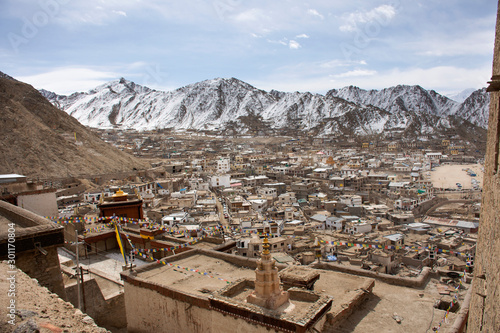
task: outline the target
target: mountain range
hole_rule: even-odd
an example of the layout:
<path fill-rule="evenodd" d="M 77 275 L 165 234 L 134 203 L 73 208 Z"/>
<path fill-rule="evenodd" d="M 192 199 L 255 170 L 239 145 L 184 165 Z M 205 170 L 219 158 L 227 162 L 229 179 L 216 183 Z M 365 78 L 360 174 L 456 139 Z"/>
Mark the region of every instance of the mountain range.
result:
<path fill-rule="evenodd" d="M 474 91 L 461 103 L 419 86 L 397 86 L 380 90 L 365 90 L 351 86 L 321 94 L 298 92 L 263 91 L 235 78 L 206 80 L 167 92 L 154 90 L 124 79 L 109 82 L 87 92 L 64 96 L 43 90 L 39 92 L 32 87 L 0 72 L 0 120 L 6 130 L 0 133 L 0 173 L 21 173 L 29 176 L 48 177 L 72 176 L 116 172 L 144 168 L 148 165 L 102 141 L 86 127 L 105 128 L 130 128 L 141 130 L 168 128 L 218 131 L 224 134 L 296 134 L 300 132 L 315 135 L 367 135 L 388 133 L 398 131 L 404 133 L 403 138 L 439 133 L 457 135 L 470 142 L 479 143 L 484 141 L 488 118 L 489 96 L 485 88 Z"/>
<path fill-rule="evenodd" d="M 55 107 L 35 89 L 29 85 L 0 72 L 0 121 L 3 129 L 0 133 L 0 174 L 16 173 L 39 178 L 94 175 L 149 168 L 149 164 L 122 151 L 102 141 L 86 127 L 80 124 L 77 120 Z"/>
<path fill-rule="evenodd" d="M 316 135 L 341 134 L 352 135 L 372 135 L 395 130 L 402 131 L 409 135 L 429 134 L 452 129 L 458 124 L 465 124 L 471 129 L 480 131 L 487 127 L 489 96 L 484 88 L 474 91 L 461 104 L 432 90 L 427 90 L 417 85 L 413 86 L 401 85 L 380 90 L 364 90 L 353 86 L 330 90 L 325 95 L 306 92 L 282 92 L 274 90 L 267 92 L 235 78 L 217 78 L 188 85 L 172 91 L 156 91 L 122 78 L 99 86 L 85 93 L 75 93 L 65 96 L 42 90 L 40 91 L 49 101 L 75 118 L 84 125 L 97 128 L 115 128 L 143 130 L 167 128 L 221 131 L 230 134 L 268 134 L 278 131 L 282 133 L 302 131 Z"/>

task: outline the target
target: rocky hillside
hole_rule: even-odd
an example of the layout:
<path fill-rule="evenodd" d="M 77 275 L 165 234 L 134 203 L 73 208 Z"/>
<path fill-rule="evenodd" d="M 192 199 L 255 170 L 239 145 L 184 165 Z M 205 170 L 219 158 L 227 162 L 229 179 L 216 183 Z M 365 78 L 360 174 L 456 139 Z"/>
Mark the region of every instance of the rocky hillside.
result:
<path fill-rule="evenodd" d="M 59 177 L 109 173 L 119 171 L 130 171 L 134 168 L 145 168 L 147 164 L 103 142 L 71 116 L 55 107 L 32 86 L 15 80 L 0 72 L 0 121 L 3 129 L 0 134 L 0 174 L 11 173 L 16 173 L 34 177 Z"/>
<path fill-rule="evenodd" d="M 475 91 L 461 103 L 457 110 L 456 109 L 455 115 L 468 120 L 472 123 L 483 128 L 487 128 L 489 115 L 489 108 L 490 98 L 489 93 L 486 92 L 486 87 Z"/>
<path fill-rule="evenodd" d="M 487 127 L 489 108 L 489 95 L 484 88 L 472 92 L 461 104 L 432 90 L 428 91 L 419 86 L 411 86 L 399 85 L 394 87 L 379 90 L 365 90 L 352 86 L 346 87 L 339 90 L 333 89 L 326 94 L 328 95 L 339 97 L 352 102 L 367 105 L 373 105 L 388 111 L 392 114 L 413 114 L 419 117 L 425 117 L 429 115 L 434 115 L 442 117 L 451 116 L 457 116 L 478 126 L 486 129 Z"/>
<path fill-rule="evenodd" d="M 13 274 L 9 266 L 6 262 L 0 262 L 0 292 L 5 296 L 0 299 L 0 314 L 4 319 L 0 321 L 0 331 L 6 333 L 33 332 L 77 332 L 100 333 L 108 333 L 109 331 L 96 325 L 93 319 L 78 309 L 75 309 L 72 304 L 63 300 L 33 279 L 19 269 L 15 269 L 16 295 L 16 315 L 14 321 L 15 325 L 8 324 L 8 309 L 10 297 L 7 297 L 10 287 L 10 282 L 7 278 Z"/>
<path fill-rule="evenodd" d="M 175 128 L 245 133 L 295 132 L 300 131 L 312 132 L 316 135 L 327 134 L 349 134 L 364 135 L 379 134 L 385 131 L 401 130 L 413 135 L 430 134 L 438 131 L 450 129 L 455 117 L 460 116 L 478 126 L 485 128 L 482 113 L 487 112 L 487 99 L 477 99 L 474 110 L 470 110 L 465 102 L 461 104 L 433 91 L 428 91 L 418 86 L 398 86 L 378 91 L 374 90 L 367 91 L 353 86 L 330 91 L 326 95 L 299 92 L 289 93 L 274 91 L 266 92 L 234 78 L 208 80 L 196 83 L 168 92 L 151 90 L 122 78 L 102 85 L 86 93 L 76 93 L 69 96 L 59 96 L 46 90 L 42 92 L 51 102 L 87 126 L 99 128 L 133 128 L 139 130 L 147 130 L 161 128 Z M 486 94 L 478 90 L 479 97 Z"/>

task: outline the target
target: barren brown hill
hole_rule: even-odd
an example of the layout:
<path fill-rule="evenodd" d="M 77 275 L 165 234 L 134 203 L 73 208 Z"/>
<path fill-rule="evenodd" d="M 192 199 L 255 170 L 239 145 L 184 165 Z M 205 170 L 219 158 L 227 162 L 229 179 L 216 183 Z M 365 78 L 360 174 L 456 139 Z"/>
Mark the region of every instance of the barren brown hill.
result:
<path fill-rule="evenodd" d="M 75 119 L 55 107 L 30 85 L 20 82 L 0 72 L 0 174 L 7 173 L 17 173 L 33 177 L 60 177 L 99 174 L 147 168 L 148 164 L 104 142 Z"/>

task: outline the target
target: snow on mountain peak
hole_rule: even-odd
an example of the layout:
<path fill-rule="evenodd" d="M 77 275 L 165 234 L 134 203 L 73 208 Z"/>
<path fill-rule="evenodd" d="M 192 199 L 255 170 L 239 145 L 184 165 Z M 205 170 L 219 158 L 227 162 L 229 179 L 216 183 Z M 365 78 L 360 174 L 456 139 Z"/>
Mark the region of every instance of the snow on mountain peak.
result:
<path fill-rule="evenodd" d="M 447 95 L 447 97 L 459 103 L 463 103 L 472 93 L 476 91 L 476 89 L 472 88 L 468 88 L 458 93 Z"/>
<path fill-rule="evenodd" d="M 88 92 L 88 94 L 92 94 L 105 91 L 104 92 L 108 91 L 114 93 L 120 94 L 124 93 L 129 94 L 140 94 L 147 93 L 153 91 L 153 90 L 147 87 L 139 85 L 122 77 L 120 79 L 108 82 L 96 87 Z"/>
<path fill-rule="evenodd" d="M 410 128 L 415 131 L 431 131 L 436 124 L 447 124 L 447 121 L 438 122 L 443 117 L 456 114 L 462 105 L 433 91 L 428 91 L 419 86 L 400 85 L 380 90 L 366 90 L 353 86 L 330 90 L 326 95 L 298 92 L 288 93 L 276 91 L 266 92 L 235 78 L 215 78 L 191 84 L 168 92 L 156 91 L 122 78 L 101 85 L 86 93 L 74 94 L 68 97 L 46 94 L 47 98 L 87 126 L 103 128 L 116 127 L 144 130 L 169 127 L 203 130 L 220 130 L 224 129 L 241 133 L 248 131 L 257 133 L 265 129 L 313 130 L 317 132 L 326 134 L 341 130 L 362 135 L 378 133 L 393 128 Z M 479 106 L 486 101 L 480 98 L 483 93 L 478 93 L 475 106 L 479 113 L 485 111 Z M 468 115 L 466 111 L 461 111 L 463 115 Z"/>

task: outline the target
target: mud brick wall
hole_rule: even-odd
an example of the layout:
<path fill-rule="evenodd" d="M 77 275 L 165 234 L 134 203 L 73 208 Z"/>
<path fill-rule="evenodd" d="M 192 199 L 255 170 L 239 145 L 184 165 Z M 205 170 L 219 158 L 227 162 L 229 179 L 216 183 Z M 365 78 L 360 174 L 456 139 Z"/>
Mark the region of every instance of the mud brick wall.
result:
<path fill-rule="evenodd" d="M 39 284 L 60 296 L 62 299 L 66 299 L 66 294 L 60 269 L 60 265 L 56 246 L 43 248 L 47 251 L 47 255 L 42 254 L 39 250 L 26 251 L 21 253 L 16 256 L 16 266 L 32 278 L 38 280 Z"/>
<path fill-rule="evenodd" d="M 488 90 L 490 94 L 490 107 L 485 164 L 485 171 L 483 181 L 483 191 L 481 209 L 481 218 L 479 228 L 477 247 L 474 263 L 474 274 L 467 332 L 500 332 L 500 219 L 499 215 L 500 209 L 500 119 L 499 115 L 500 95 L 500 0 L 497 15 L 492 77 Z"/>

